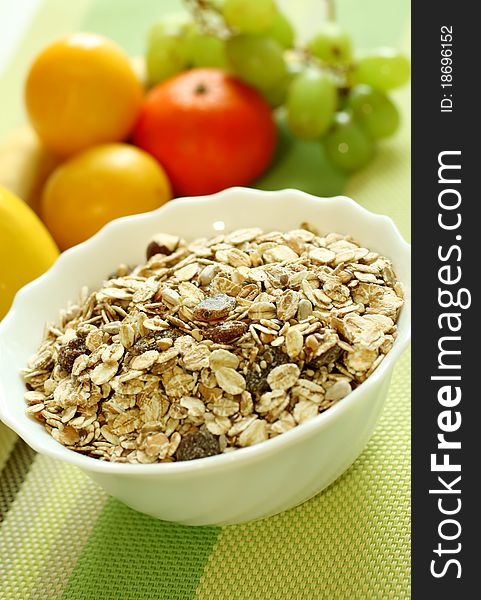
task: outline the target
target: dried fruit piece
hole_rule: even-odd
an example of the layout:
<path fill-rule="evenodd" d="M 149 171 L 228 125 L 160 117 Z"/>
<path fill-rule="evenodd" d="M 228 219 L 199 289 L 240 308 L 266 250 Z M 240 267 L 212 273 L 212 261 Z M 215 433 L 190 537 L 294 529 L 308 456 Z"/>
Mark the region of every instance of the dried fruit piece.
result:
<path fill-rule="evenodd" d="M 155 332 L 150 335 L 141 338 L 134 344 L 130 350 L 131 353 L 135 355 L 141 354 L 148 351 L 155 350 L 166 350 L 165 344 L 162 344 L 163 340 L 169 339 L 174 340 L 183 335 L 184 334 L 174 329 L 164 329 L 164 330 Z"/>
<path fill-rule="evenodd" d="M 226 321 L 218 325 L 206 329 L 202 331 L 204 337 L 213 341 L 216 343 L 222 343 L 229 344 L 240 337 L 246 332 L 248 327 L 247 324 L 241 321 L 234 320 L 232 321 Z"/>
<path fill-rule="evenodd" d="M 235 309 L 236 303 L 236 299 L 225 294 L 222 293 L 210 296 L 201 301 L 193 310 L 193 315 L 194 319 L 208 322 L 217 321 L 226 317 L 227 317 L 231 310 Z"/>
<path fill-rule="evenodd" d="M 153 255 L 160 254 L 168 256 L 172 254 L 177 248 L 182 240 L 178 236 L 172 235 L 166 233 L 162 233 L 153 237 L 147 247 L 146 252 L 146 257 L 148 261 Z"/>
<path fill-rule="evenodd" d="M 250 369 L 245 376 L 246 386 L 247 391 L 256 396 L 260 395 L 269 390 L 269 386 L 267 382 L 266 374 L 265 370 L 259 372 L 255 369 Z"/>
<path fill-rule="evenodd" d="M 327 365 L 336 361 L 339 359 L 343 352 L 342 348 L 341 348 L 336 344 L 318 356 L 315 356 L 309 363 L 310 366 L 317 368 Z"/>
<path fill-rule="evenodd" d="M 219 439 L 207 431 L 196 431 L 183 436 L 176 451 L 175 456 L 178 461 L 185 461 L 203 458 L 220 454 Z"/>
<path fill-rule="evenodd" d="M 70 373 L 76 358 L 83 354 L 90 354 L 90 352 L 87 348 L 86 343 L 86 336 L 79 335 L 60 347 L 57 356 L 57 362 L 62 369 Z"/>
<path fill-rule="evenodd" d="M 279 348 L 273 347 L 267 349 L 264 353 L 262 357 L 268 364 L 270 368 L 290 362 L 289 356 Z"/>

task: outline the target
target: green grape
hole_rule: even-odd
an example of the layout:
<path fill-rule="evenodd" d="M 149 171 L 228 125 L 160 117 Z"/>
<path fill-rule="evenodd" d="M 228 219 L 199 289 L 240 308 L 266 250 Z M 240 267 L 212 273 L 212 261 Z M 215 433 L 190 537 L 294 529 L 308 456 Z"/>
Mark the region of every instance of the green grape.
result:
<path fill-rule="evenodd" d="M 399 112 L 393 102 L 382 92 L 375 90 L 369 86 L 365 85 L 358 85 L 353 88 L 350 93 L 347 102 L 347 108 L 351 109 L 354 117 L 356 121 L 372 138 L 377 139 L 390 136 L 395 133 L 399 126 L 400 120 Z"/>
<path fill-rule="evenodd" d="M 345 63 L 351 60 L 352 54 L 352 46 L 351 39 L 348 33 L 336 23 L 328 22 L 324 22 L 319 32 L 311 39 L 307 45 L 307 49 L 315 56 L 324 62 L 331 64 L 341 63 Z"/>
<path fill-rule="evenodd" d="M 287 70 L 281 46 L 274 39 L 255 35 L 238 35 L 230 38 L 226 44 L 227 57 L 234 73 L 245 82 L 261 90 L 271 89 L 283 80 L 286 74 Z"/>
<path fill-rule="evenodd" d="M 337 104 L 337 92 L 335 82 L 329 74 L 314 68 L 308 68 L 292 80 L 289 87 L 286 104 L 288 124 L 294 134 L 302 138 L 311 138 L 318 137 L 324 134 L 330 126 Z"/>
<path fill-rule="evenodd" d="M 334 126 L 324 139 L 325 151 L 331 163 L 345 171 L 354 171 L 359 169 L 366 165 L 373 157 L 375 148 L 374 143 L 359 125 L 354 120 L 351 114 L 344 112 L 340 112 L 335 115 Z"/>
<path fill-rule="evenodd" d="M 291 24 L 285 15 L 279 12 L 275 16 L 272 26 L 265 32 L 265 35 L 274 39 L 285 49 L 291 48 L 294 46 L 295 32 Z"/>
<path fill-rule="evenodd" d="M 192 65 L 195 67 L 214 67 L 227 69 L 228 64 L 225 45 L 225 41 L 213 35 L 196 33 L 192 37 L 190 45 L 190 50 L 192 58 Z"/>
<path fill-rule="evenodd" d="M 290 78 L 286 75 L 281 81 L 271 88 L 262 90 L 263 95 L 272 108 L 277 108 L 281 106 L 285 103 L 287 95 L 288 88 L 290 83 Z"/>
<path fill-rule="evenodd" d="M 277 11 L 276 5 L 274 0 L 225 0 L 222 9 L 222 13 L 227 24 L 242 33 L 262 33 L 271 27 L 274 21 Z"/>
<path fill-rule="evenodd" d="M 153 85 L 186 69 L 189 64 L 191 56 L 188 40 L 193 25 L 183 17 L 171 17 L 153 26 L 149 33 L 146 56 L 146 64 L 147 76 L 149 84 Z"/>
<path fill-rule="evenodd" d="M 365 53 L 358 61 L 355 70 L 353 71 L 351 80 L 353 84 L 364 83 L 376 89 L 383 91 L 399 87 L 408 82 L 410 77 L 410 64 L 407 58 L 394 49 L 388 48 L 382 48 Z"/>
<path fill-rule="evenodd" d="M 272 108 L 277 108 L 285 104 L 289 87 L 294 78 L 301 73 L 304 68 L 302 63 L 293 61 L 289 61 L 286 63 L 287 71 L 285 76 L 271 88 L 262 90 L 264 96 Z"/>

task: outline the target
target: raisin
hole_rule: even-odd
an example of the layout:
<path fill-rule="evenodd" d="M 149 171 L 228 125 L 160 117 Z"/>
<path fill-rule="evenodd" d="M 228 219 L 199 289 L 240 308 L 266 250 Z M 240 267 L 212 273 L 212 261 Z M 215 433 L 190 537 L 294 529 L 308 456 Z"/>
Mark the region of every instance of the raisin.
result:
<path fill-rule="evenodd" d="M 131 353 L 135 355 L 143 354 L 145 352 L 152 350 L 157 350 L 157 338 L 154 336 L 145 337 L 141 338 L 134 344 L 130 350 Z"/>
<path fill-rule="evenodd" d="M 146 256 L 147 260 L 148 260 L 157 254 L 161 254 L 167 256 L 171 255 L 175 251 L 179 245 L 181 241 L 179 237 L 168 234 L 159 234 L 153 238 L 148 245 L 146 251 Z"/>
<path fill-rule="evenodd" d="M 158 350 L 158 341 L 162 339 L 169 338 L 175 341 L 179 337 L 186 334 L 181 332 L 174 329 L 169 329 L 155 332 L 150 335 L 141 338 L 134 344 L 130 350 L 131 353 L 135 355 L 143 354 L 144 352 L 152 350 Z"/>
<path fill-rule="evenodd" d="M 277 366 L 292 362 L 288 355 L 276 347 L 269 347 L 264 353 L 262 357 L 263 360 L 268 363 L 267 368 L 259 370 L 253 369 L 249 370 L 245 376 L 246 384 L 246 389 L 254 396 L 260 395 L 269 390 L 270 388 L 267 378 L 270 371 Z"/>
<path fill-rule="evenodd" d="M 206 298 L 197 304 L 193 311 L 193 315 L 194 319 L 210 322 L 211 321 L 216 321 L 225 318 L 236 305 L 236 299 L 226 294 L 221 293 Z"/>
<path fill-rule="evenodd" d="M 57 360 L 58 365 L 64 370 L 69 373 L 71 372 L 76 358 L 83 354 L 90 354 L 90 352 L 87 348 L 85 342 L 86 336 L 82 335 L 74 338 L 65 344 L 62 345 L 58 351 Z"/>
<path fill-rule="evenodd" d="M 338 360 L 341 355 L 342 355 L 343 351 L 338 345 L 334 345 L 334 346 L 325 351 L 324 353 L 310 361 L 309 365 L 316 368 L 319 368 L 334 362 Z"/>
<path fill-rule="evenodd" d="M 169 338 L 175 341 L 178 338 L 185 335 L 185 334 L 186 333 L 176 329 L 171 328 L 173 329 L 168 329 L 158 332 L 157 332 L 156 336 L 160 339 L 165 338 Z"/>
<path fill-rule="evenodd" d="M 216 343 L 223 343 L 228 344 L 242 336 L 247 331 L 247 324 L 241 321 L 226 321 L 218 325 L 206 329 L 202 331 L 204 337 L 213 341 Z"/>
<path fill-rule="evenodd" d="M 183 461 L 192 460 L 220 454 L 219 439 L 209 432 L 197 431 L 184 435 L 175 453 L 176 460 Z"/>
<path fill-rule="evenodd" d="M 260 395 L 269 390 L 269 385 L 267 381 L 267 374 L 266 369 L 260 372 L 256 370 L 252 369 L 245 374 L 246 388 L 250 393 L 254 396 Z"/>
<path fill-rule="evenodd" d="M 269 368 L 273 368 L 277 366 L 291 362 L 290 357 L 278 347 L 269 347 L 264 353 L 262 357 L 268 364 Z"/>

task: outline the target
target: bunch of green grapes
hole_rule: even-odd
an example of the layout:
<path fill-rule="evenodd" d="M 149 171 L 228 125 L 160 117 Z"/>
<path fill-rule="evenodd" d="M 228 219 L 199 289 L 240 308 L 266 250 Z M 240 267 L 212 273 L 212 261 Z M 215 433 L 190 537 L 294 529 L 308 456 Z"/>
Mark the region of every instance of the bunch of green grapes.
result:
<path fill-rule="evenodd" d="M 398 110 L 388 95 L 389 91 L 405 84 L 410 78 L 410 65 L 407 58 L 392 48 L 377 49 L 354 55 L 350 36 L 340 25 L 332 21 L 322 22 L 317 33 L 302 47 L 296 44 L 294 29 L 286 16 L 279 11 L 274 0 L 187 0 L 193 17 L 168 18 L 156 25 L 150 32 L 146 61 L 149 82 L 153 85 L 186 69 L 198 67 L 215 67 L 227 70 L 263 94 L 272 107 L 285 112 L 289 127 L 296 137 L 321 140 L 331 163 L 344 171 L 354 172 L 367 164 L 374 155 L 377 140 L 393 135 L 399 127 L 400 119 Z"/>

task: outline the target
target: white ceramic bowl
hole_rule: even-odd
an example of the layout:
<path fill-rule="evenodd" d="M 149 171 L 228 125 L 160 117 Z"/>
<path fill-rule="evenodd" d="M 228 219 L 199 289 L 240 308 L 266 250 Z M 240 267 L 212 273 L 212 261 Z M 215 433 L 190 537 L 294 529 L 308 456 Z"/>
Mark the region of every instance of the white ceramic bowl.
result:
<path fill-rule="evenodd" d="M 372 214 L 347 197 L 320 199 L 295 190 L 268 192 L 239 188 L 233 188 L 212 196 L 176 200 L 153 212 L 120 219 L 109 224 L 91 239 L 65 252 L 47 273 L 25 287 L 18 293 L 11 309 L 0 325 L 0 418 L 38 452 L 79 467 L 109 493 L 135 509 L 161 519 L 196 525 L 237 523 L 269 516 L 299 504 L 321 491 L 343 473 L 361 453 L 374 428 L 386 397 L 394 364 L 410 341 L 410 249 L 389 217 Z M 284 434 L 266 442 L 230 453 L 188 462 L 141 465 L 108 463 L 84 456 L 67 449 L 53 439 L 39 423 L 25 415 L 24 388 L 19 372 L 41 341 L 45 321 L 56 321 L 59 309 L 75 298 L 82 285 L 95 287 L 120 263 L 134 264 L 143 260 L 146 244 L 151 236 L 160 231 L 179 234 L 187 239 L 211 235 L 241 227 L 259 226 L 267 230 L 297 228 L 302 221 L 312 222 L 323 232 L 335 231 L 351 235 L 364 245 L 392 259 L 398 276 L 406 289 L 406 301 L 399 320 L 399 335 L 391 351 L 370 378 L 345 398 L 322 414 Z"/>

